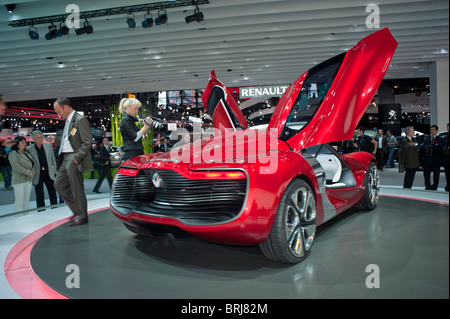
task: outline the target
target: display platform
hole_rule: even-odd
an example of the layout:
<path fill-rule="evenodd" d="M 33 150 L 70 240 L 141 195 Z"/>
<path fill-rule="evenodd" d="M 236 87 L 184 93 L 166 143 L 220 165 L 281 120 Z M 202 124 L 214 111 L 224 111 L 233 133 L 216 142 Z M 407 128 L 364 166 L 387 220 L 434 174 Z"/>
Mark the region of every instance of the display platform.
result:
<path fill-rule="evenodd" d="M 266 259 L 257 247 L 236 247 L 209 243 L 190 236 L 176 237 L 169 235 L 147 238 L 130 233 L 107 208 L 91 214 L 89 224 L 70 228 L 67 222 L 59 225 L 42 236 L 35 244 L 30 253 L 31 266 L 34 272 L 44 283 L 63 296 L 70 298 L 207 298 L 283 298 L 449 298 L 449 234 L 449 216 L 448 205 L 422 201 L 383 196 L 377 209 L 370 212 L 364 212 L 353 209 L 320 227 L 311 254 L 304 262 L 294 265 L 279 264 Z"/>

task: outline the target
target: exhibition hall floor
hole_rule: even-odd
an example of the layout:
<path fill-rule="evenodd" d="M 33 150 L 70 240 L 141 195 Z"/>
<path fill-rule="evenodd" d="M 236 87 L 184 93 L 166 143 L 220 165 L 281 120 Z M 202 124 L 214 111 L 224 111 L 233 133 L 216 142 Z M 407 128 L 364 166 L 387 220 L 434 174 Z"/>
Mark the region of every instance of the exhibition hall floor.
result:
<path fill-rule="evenodd" d="M 383 183 L 379 205 L 374 211 L 365 212 L 352 209 L 320 227 L 310 254 L 306 260 L 296 265 L 279 264 L 266 259 L 257 247 L 239 247 L 214 244 L 188 236 L 165 235 L 160 237 L 144 238 L 129 232 L 109 210 L 108 187 L 105 181 L 100 195 L 88 192 L 90 217 L 89 224 L 69 228 L 68 221 L 71 213 L 65 205 L 39 212 L 33 211 L 17 214 L 5 214 L 10 208 L 5 194 L 14 194 L 1 190 L 2 201 L 0 223 L 0 298 L 77 298 L 224 299 L 372 298 L 449 298 L 449 194 L 441 188 L 437 191 L 424 191 L 420 183 L 423 178 L 421 172 L 416 175 L 416 183 L 412 190 L 401 189 L 403 176 L 395 170 L 385 170 L 381 175 Z M 92 189 L 93 180 L 86 180 L 86 190 Z"/>

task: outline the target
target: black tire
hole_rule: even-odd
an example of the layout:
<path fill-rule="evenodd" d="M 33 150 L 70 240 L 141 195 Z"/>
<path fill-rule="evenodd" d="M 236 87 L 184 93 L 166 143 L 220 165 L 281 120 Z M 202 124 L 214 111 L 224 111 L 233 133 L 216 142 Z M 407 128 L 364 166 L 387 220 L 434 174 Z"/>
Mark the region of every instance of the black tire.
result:
<path fill-rule="evenodd" d="M 288 186 L 280 202 L 271 232 L 268 238 L 260 244 L 261 250 L 266 257 L 277 262 L 294 264 L 302 261 L 309 255 L 316 231 L 316 203 L 314 193 L 308 183 L 301 179 L 295 179 Z"/>
<path fill-rule="evenodd" d="M 374 162 L 371 162 L 365 176 L 364 181 L 364 195 L 360 203 L 359 202 L 359 207 L 363 210 L 372 210 L 376 208 L 378 203 L 380 186 L 380 179 L 379 172 Z"/>

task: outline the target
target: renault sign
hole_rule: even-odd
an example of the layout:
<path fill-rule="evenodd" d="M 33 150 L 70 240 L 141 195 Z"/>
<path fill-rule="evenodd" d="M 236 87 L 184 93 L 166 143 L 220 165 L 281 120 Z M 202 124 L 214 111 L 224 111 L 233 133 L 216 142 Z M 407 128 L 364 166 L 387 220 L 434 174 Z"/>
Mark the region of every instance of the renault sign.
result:
<path fill-rule="evenodd" d="M 260 97 L 269 97 L 280 96 L 286 91 L 289 86 L 288 85 L 285 85 L 281 86 L 273 86 L 251 87 L 241 87 L 240 90 L 240 98 L 243 99 L 253 98 Z"/>

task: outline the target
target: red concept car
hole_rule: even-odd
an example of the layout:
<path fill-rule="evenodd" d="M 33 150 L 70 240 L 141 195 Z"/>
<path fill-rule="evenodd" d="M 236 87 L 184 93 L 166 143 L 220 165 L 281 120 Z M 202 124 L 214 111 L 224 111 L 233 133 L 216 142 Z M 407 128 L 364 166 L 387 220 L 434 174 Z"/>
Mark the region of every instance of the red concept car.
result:
<path fill-rule="evenodd" d="M 354 131 L 381 82 L 398 44 L 387 28 L 378 31 L 361 40 L 353 48 L 310 69 L 293 82 L 280 99 L 268 125 L 261 128 L 247 128 L 247 121 L 229 92 L 212 71 L 210 80 L 202 96 L 204 104 L 213 121 L 214 133 L 163 153 L 147 154 L 130 159 L 122 164 L 116 174 L 111 193 L 111 210 L 130 230 L 139 234 L 152 234 L 182 230 L 202 239 L 219 243 L 238 245 L 259 245 L 265 256 L 278 262 L 295 263 L 302 261 L 310 251 L 317 227 L 355 205 L 367 210 L 377 207 L 380 182 L 374 156 L 366 151 L 340 155 L 328 143 L 351 139 Z"/>

